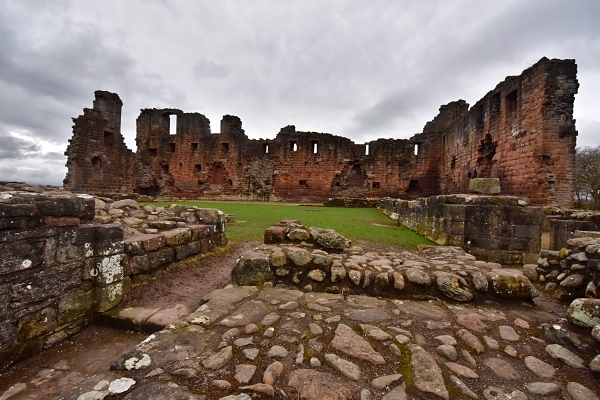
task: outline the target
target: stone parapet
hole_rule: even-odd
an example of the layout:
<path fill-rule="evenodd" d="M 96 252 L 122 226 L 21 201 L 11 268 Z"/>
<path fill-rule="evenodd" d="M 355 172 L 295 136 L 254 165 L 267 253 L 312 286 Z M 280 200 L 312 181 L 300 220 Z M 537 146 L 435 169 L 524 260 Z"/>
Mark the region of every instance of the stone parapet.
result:
<path fill-rule="evenodd" d="M 542 208 L 529 206 L 527 199 L 510 196 L 456 195 L 431 196 L 411 201 L 388 198 L 382 199 L 378 204 L 378 208 L 392 219 L 441 245 L 459 246 L 480 259 L 507 265 L 518 265 L 536 260 L 541 248 L 541 227 L 544 220 Z"/>

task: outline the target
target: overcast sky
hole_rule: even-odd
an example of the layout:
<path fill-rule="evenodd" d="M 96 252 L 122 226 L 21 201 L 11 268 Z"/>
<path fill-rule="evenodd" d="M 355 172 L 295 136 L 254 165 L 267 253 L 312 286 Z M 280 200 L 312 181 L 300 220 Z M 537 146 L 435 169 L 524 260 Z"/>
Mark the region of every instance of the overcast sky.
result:
<path fill-rule="evenodd" d="M 517 75 L 543 57 L 577 59 L 580 87 L 575 103 L 579 146 L 600 145 L 600 1 L 510 0 L 495 1 L 431 0 L 310 1 L 248 0 L 231 1 L 109 0 L 96 1 L 24 0 L 0 0 L 0 179 L 60 185 L 66 173 L 64 152 L 72 133 L 72 119 L 93 103 L 95 89 L 117 92 L 123 101 L 122 132 L 129 147 L 135 151 L 135 120 L 141 108 L 173 108 L 202 113 L 210 119 L 213 132 L 218 132 L 222 114 L 239 115 L 250 138 L 274 138 L 281 127 L 292 124 L 299 130 L 326 132 L 351 138 L 358 144 L 379 138 L 407 138 L 421 131 L 425 123 L 436 115 L 440 105 L 462 98 L 472 105 L 508 75 Z"/>

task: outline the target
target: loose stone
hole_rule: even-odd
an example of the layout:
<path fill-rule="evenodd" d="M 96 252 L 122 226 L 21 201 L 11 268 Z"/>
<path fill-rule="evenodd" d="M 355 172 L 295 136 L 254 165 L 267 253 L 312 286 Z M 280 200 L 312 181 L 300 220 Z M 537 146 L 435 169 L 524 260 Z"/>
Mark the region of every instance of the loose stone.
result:
<path fill-rule="evenodd" d="M 535 395 L 547 396 L 549 395 L 558 393 L 560 391 L 560 387 L 555 383 L 535 382 L 525 384 L 525 388 L 531 393 Z"/>
<path fill-rule="evenodd" d="M 309 330 L 311 334 L 315 335 L 319 335 L 323 334 L 323 330 L 320 325 L 319 325 L 316 323 L 310 323 L 309 326 Z"/>
<path fill-rule="evenodd" d="M 498 341 L 494 339 L 484 335 L 483 338 L 484 343 L 485 343 L 490 350 L 497 350 L 499 349 L 499 345 Z"/>
<path fill-rule="evenodd" d="M 250 360 L 254 360 L 258 355 L 259 354 L 259 350 L 255 348 L 252 348 L 248 349 L 244 349 L 242 352 L 245 357 Z"/>
<path fill-rule="evenodd" d="M 512 357 L 516 357 L 518 356 L 518 352 L 517 351 L 513 346 L 509 345 L 507 345 L 504 350 L 505 351 L 503 352 Z"/>
<path fill-rule="evenodd" d="M 458 378 L 454 375 L 450 375 L 450 380 L 463 394 L 472 399 L 477 399 L 478 397 L 469 387 Z"/>
<path fill-rule="evenodd" d="M 516 369 L 507 361 L 500 358 L 486 358 L 483 362 L 486 366 L 492 370 L 495 374 L 502 378 L 510 380 L 519 380 L 520 375 Z"/>
<path fill-rule="evenodd" d="M 445 344 L 446 345 L 441 345 L 437 347 L 436 348 L 436 352 L 446 358 L 452 361 L 456 361 L 457 359 L 457 352 L 455 347 L 451 345 Z"/>
<path fill-rule="evenodd" d="M 461 353 L 466 362 L 467 361 L 474 369 L 477 365 L 477 364 L 475 360 L 470 353 L 466 350 L 461 350 L 463 351 Z"/>
<path fill-rule="evenodd" d="M 290 353 L 283 347 L 278 345 L 274 345 L 267 353 L 267 357 L 270 358 L 285 358 Z"/>
<path fill-rule="evenodd" d="M 362 275 L 360 271 L 356 270 L 350 270 L 348 274 L 349 277 L 351 281 L 355 286 L 359 286 L 362 278 Z"/>
<path fill-rule="evenodd" d="M 282 363 L 278 361 L 275 361 L 268 366 L 263 374 L 263 383 L 267 384 L 272 386 L 283 372 L 284 371 L 284 367 Z"/>
<path fill-rule="evenodd" d="M 350 389 L 339 383 L 339 380 L 333 375 L 328 373 L 306 369 L 301 369 L 291 372 L 288 385 L 294 387 L 298 393 L 298 398 L 310 400 L 326 399 L 331 400 L 348 400 L 352 399 L 352 393 Z"/>
<path fill-rule="evenodd" d="M 416 388 L 423 392 L 430 393 L 447 400 L 449 400 L 449 395 L 445 386 L 441 370 L 432 356 L 419 345 L 409 344 L 408 347 L 411 354 L 411 359 L 410 363 L 414 373 L 414 384 Z"/>
<path fill-rule="evenodd" d="M 311 357 L 310 361 L 310 365 L 313 367 L 317 367 L 321 366 L 321 363 L 319 359 L 315 357 Z"/>
<path fill-rule="evenodd" d="M 453 346 L 457 344 L 457 342 L 455 338 L 453 336 L 449 335 L 440 335 L 433 338 L 435 339 L 442 344 L 451 345 Z"/>
<path fill-rule="evenodd" d="M 566 386 L 567 391 L 573 398 L 573 400 L 598 400 L 599 398 L 595 393 L 586 387 L 576 382 L 568 382 Z"/>
<path fill-rule="evenodd" d="M 485 351 L 483 345 L 475 335 L 468 331 L 464 329 L 460 329 L 457 333 L 457 335 L 462 342 L 469 348 L 477 352 L 477 353 L 481 353 Z"/>
<path fill-rule="evenodd" d="M 258 393 L 262 393 L 267 395 L 271 397 L 273 397 L 275 393 L 274 388 L 270 385 L 262 383 L 258 383 L 253 385 L 245 386 L 240 387 L 241 390 L 250 390 Z"/>
<path fill-rule="evenodd" d="M 381 398 L 383 400 L 407 400 L 407 398 L 405 390 L 405 383 L 401 383 L 403 384 L 397 386 L 390 391 Z"/>
<path fill-rule="evenodd" d="M 545 378 L 551 378 L 555 375 L 556 371 L 553 366 L 533 356 L 528 356 L 524 358 L 524 362 L 527 368 L 535 374 L 540 377 Z"/>
<path fill-rule="evenodd" d="M 231 383 L 225 380 L 213 380 L 212 383 L 213 386 L 219 389 L 227 389 L 231 388 Z"/>
<path fill-rule="evenodd" d="M 370 362 L 374 364 L 385 364 L 384 358 L 372 348 L 368 342 L 356 333 L 348 326 L 344 324 L 339 324 L 335 332 L 335 335 L 331 343 L 332 347 L 350 356 Z"/>
<path fill-rule="evenodd" d="M 366 324 L 361 324 L 359 325 L 364 333 L 371 338 L 377 340 L 381 341 L 391 339 L 391 336 L 387 333 L 379 328 L 375 326 Z"/>
<path fill-rule="evenodd" d="M 546 346 L 546 352 L 552 357 L 560 360 L 566 364 L 574 368 L 580 368 L 584 369 L 585 367 L 581 358 L 569 350 L 558 344 L 550 344 Z"/>
<path fill-rule="evenodd" d="M 417 284 L 423 286 L 428 286 L 432 284 L 431 279 L 429 275 L 422 270 L 415 268 L 408 268 L 405 272 L 407 278 L 409 282 Z"/>
<path fill-rule="evenodd" d="M 516 331 L 510 326 L 502 325 L 498 327 L 499 332 L 499 336 L 504 340 L 511 341 L 518 341 L 521 339 L 520 338 Z"/>
<path fill-rule="evenodd" d="M 202 362 L 203 366 L 208 369 L 219 369 L 228 363 L 232 359 L 233 355 L 232 346 L 227 346 L 217 353 L 209 357 Z"/>
<path fill-rule="evenodd" d="M 403 379 L 403 375 L 401 374 L 392 374 L 394 375 L 389 375 L 383 376 L 376 378 L 371 381 L 371 385 L 375 388 L 379 390 L 381 390 Z"/>
<path fill-rule="evenodd" d="M 334 354 L 329 353 L 324 355 L 325 359 L 330 366 L 335 369 L 343 375 L 352 380 L 357 381 L 359 380 L 361 375 L 361 371 L 359 367 L 355 364 L 349 361 L 345 360 L 338 356 Z"/>
<path fill-rule="evenodd" d="M 235 379 L 240 383 L 246 383 L 250 381 L 255 372 L 257 367 L 255 365 L 247 364 L 240 364 L 242 365 L 237 365 L 236 368 Z"/>
<path fill-rule="evenodd" d="M 482 333 L 488 330 L 489 326 L 484 323 L 478 315 L 474 314 L 464 314 L 457 317 L 456 322 L 460 325 L 468 329 L 473 331 Z"/>
<path fill-rule="evenodd" d="M 451 362 L 446 362 L 445 365 L 446 367 L 456 374 L 467 378 L 475 379 L 479 378 L 479 375 L 469 368 L 460 364 Z"/>

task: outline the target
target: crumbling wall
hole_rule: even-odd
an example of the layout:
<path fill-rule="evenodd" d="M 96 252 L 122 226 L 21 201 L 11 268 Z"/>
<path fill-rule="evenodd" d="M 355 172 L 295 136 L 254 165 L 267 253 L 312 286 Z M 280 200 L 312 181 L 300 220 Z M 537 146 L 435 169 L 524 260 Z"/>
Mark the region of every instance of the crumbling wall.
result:
<path fill-rule="evenodd" d="M 325 201 L 330 198 L 376 198 L 391 197 L 409 199 L 444 194 L 467 193 L 471 178 L 499 178 L 503 194 L 528 197 L 533 204 L 556 204 L 570 207 L 573 203 L 573 178 L 576 137 L 573 104 L 578 85 L 575 60 L 551 60 L 543 58 L 520 75 L 506 78 L 471 108 L 463 99 L 441 106 L 439 114 L 424 126 L 423 132 L 406 139 L 380 139 L 364 144 L 356 144 L 349 139 L 325 133 L 296 131 L 294 126 L 283 127 L 274 139 L 248 139 L 238 117 L 227 115 L 222 118 L 220 133 L 211 133 L 209 120 L 204 115 L 173 109 L 143 109 L 137 120 L 136 156 L 124 147 L 120 133 L 120 101 L 115 93 L 97 92 L 93 110 L 85 109 L 83 115 L 75 120 L 74 136 L 67 150 L 69 171 L 64 186 L 76 192 L 128 191 L 151 196 L 161 195 L 177 198 L 204 198 L 250 200 Z M 175 128 L 171 128 L 170 117 L 176 118 Z M 114 131 L 114 141 L 105 141 Z"/>
<path fill-rule="evenodd" d="M 114 194 L 127 194 L 132 192 L 132 183 L 134 159 L 134 153 L 126 147 L 121 131 L 121 114 L 122 102 L 117 94 L 104 91 L 96 91 L 93 109 L 85 108 L 83 114 L 74 119 L 73 136 L 66 150 L 68 172 L 64 180 L 64 188 L 77 193 Z"/>
<path fill-rule="evenodd" d="M 446 107 L 456 107 L 456 119 L 442 132 L 443 154 L 441 169 L 443 178 L 440 189 L 442 193 L 468 193 L 469 178 L 499 178 L 503 194 L 528 197 L 532 203 L 573 206 L 573 179 L 576 138 L 575 121 L 573 117 L 574 96 L 577 92 L 578 84 L 576 77 L 577 68 L 574 60 L 551 60 L 543 57 L 539 62 L 524 71 L 521 75 L 508 77 L 468 110 L 464 102 L 452 102 Z M 440 115 L 447 111 L 442 108 Z"/>

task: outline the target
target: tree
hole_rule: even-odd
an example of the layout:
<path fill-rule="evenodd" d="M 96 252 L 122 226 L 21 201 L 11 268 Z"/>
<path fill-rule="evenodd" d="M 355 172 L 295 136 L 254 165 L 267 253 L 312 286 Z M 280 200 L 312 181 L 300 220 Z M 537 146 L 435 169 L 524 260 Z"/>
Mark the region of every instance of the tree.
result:
<path fill-rule="evenodd" d="M 584 202 L 592 201 L 595 209 L 600 209 L 600 146 L 594 148 L 584 147 L 576 149 L 575 189 L 577 200 L 580 206 Z"/>

